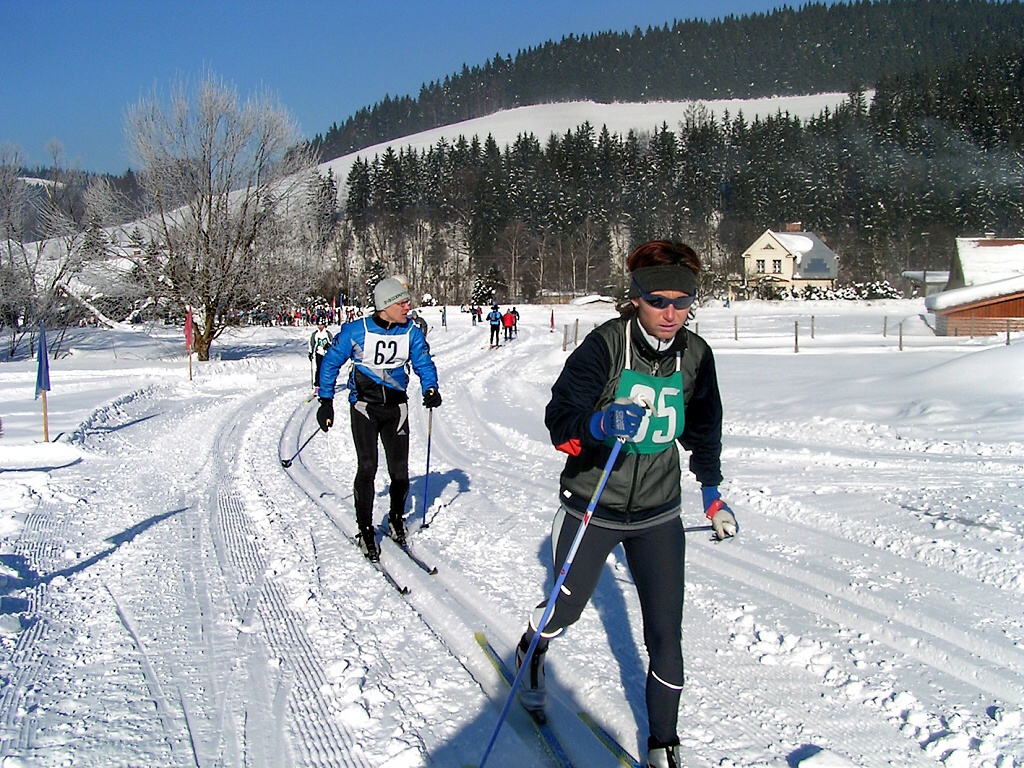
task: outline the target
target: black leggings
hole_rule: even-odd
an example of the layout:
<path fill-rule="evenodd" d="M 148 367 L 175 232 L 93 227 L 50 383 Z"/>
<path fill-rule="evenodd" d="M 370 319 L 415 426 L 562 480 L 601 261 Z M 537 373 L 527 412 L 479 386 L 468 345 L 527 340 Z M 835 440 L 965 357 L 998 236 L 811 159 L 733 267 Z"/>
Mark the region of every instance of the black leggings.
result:
<path fill-rule="evenodd" d="M 356 402 L 350 408 L 352 434 L 357 457 L 357 469 L 354 482 L 354 503 L 359 531 L 367 531 L 373 528 L 374 481 L 378 465 L 378 439 L 383 446 L 390 479 L 390 518 L 395 528 L 403 520 L 406 500 L 410 485 L 408 471 L 409 439 L 407 412 L 407 403 L 385 405 Z"/>
<path fill-rule="evenodd" d="M 543 635 L 550 638 L 578 620 L 595 589 L 609 554 L 619 543 L 623 545 L 628 566 L 637 590 L 642 614 L 644 640 L 649 656 L 646 696 L 650 735 L 663 744 L 675 739 L 679 704 L 684 678 L 683 658 L 681 649 L 684 581 L 685 538 L 681 518 L 676 517 L 654 527 L 627 531 L 599 527 L 591 523 L 584 534 Z M 553 528 L 554 574 L 557 578 L 582 520 L 562 511 L 556 517 Z M 540 620 L 547 601 L 538 606 L 531 624 Z"/>
<path fill-rule="evenodd" d="M 320 378 L 320 374 L 324 357 L 324 355 L 318 354 L 314 354 L 315 362 L 314 387 L 319 387 Z"/>

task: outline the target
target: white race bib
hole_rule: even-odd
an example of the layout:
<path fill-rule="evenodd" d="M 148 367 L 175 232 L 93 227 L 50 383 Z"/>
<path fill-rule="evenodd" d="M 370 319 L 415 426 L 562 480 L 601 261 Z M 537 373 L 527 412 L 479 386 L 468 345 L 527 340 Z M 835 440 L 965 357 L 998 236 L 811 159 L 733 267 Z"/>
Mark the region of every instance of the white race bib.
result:
<path fill-rule="evenodd" d="M 363 352 L 362 366 L 377 371 L 384 371 L 402 367 L 409 361 L 410 355 L 409 333 L 390 335 L 371 333 L 368 329 L 365 338 L 365 346 Z"/>

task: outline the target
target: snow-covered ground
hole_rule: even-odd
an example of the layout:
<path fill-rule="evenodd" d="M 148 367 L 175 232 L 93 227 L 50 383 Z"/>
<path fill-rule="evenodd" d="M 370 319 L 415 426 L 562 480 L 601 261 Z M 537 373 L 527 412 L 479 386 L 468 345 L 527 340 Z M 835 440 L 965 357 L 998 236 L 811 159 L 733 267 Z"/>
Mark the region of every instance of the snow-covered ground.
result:
<path fill-rule="evenodd" d="M 282 465 L 316 430 L 303 328 L 241 329 L 220 340 L 190 382 L 180 328 L 76 330 L 65 343 L 72 353 L 51 363 L 50 444 L 44 444 L 33 361 L 0 364 L 0 679 L 0 766 L 461 766 L 479 761 L 506 693 L 473 637 L 484 631 L 507 660 L 530 610 L 551 589 L 549 531 L 562 459 L 549 445 L 541 415 L 563 360 L 563 327 L 579 325 L 581 335 L 613 312 L 602 305 L 554 307 L 523 306 L 519 338 L 495 351 L 486 349 L 486 329 L 451 307 L 443 330 L 436 309 L 425 310 L 445 401 L 432 418 L 430 472 L 425 478 L 428 413 L 413 400 L 411 520 L 417 552 L 440 569 L 431 577 L 389 545 L 383 560 L 412 593 L 401 597 L 351 546 L 353 454 L 343 408 L 335 431 L 315 436 L 287 470 Z M 736 541 L 711 543 L 692 476 L 686 475 L 684 519 L 689 531 L 684 646 L 688 674 L 679 727 L 686 766 L 994 766 L 1024 766 L 1024 339 L 936 339 L 921 317 L 922 300 L 873 303 L 750 303 L 700 308 L 694 323 L 715 350 L 726 413 L 723 492 L 743 527 Z M 643 690 L 645 659 L 635 594 L 620 553 L 614 553 L 591 607 L 549 654 L 553 723 L 576 767 L 620 766 L 575 715 L 584 708 L 638 758 L 646 738 Z M 488 766 L 549 765 L 520 709 L 514 706 Z M 386 472 L 378 473 L 378 521 L 385 517 Z"/>

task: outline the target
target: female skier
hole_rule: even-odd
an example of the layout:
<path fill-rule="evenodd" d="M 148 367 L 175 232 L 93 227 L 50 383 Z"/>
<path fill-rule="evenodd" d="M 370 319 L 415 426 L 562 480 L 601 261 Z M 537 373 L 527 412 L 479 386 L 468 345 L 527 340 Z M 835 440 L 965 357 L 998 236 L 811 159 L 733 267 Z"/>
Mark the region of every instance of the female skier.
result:
<path fill-rule="evenodd" d="M 734 515 L 720 498 L 722 409 L 712 351 L 703 339 L 683 327 L 696 296 L 700 259 L 688 245 L 656 240 L 640 246 L 626 259 L 630 282 L 628 298 L 619 308 L 620 316 L 596 328 L 568 358 L 554 386 L 544 419 L 554 445 L 569 455 L 560 478 L 560 506 L 552 525 L 553 564 L 557 578 L 617 439 L 625 441 L 580 544 L 522 682 L 519 698 L 527 710 L 542 710 L 545 702 L 544 661 L 549 640 L 577 621 L 591 596 L 610 551 L 622 543 L 640 602 L 649 665 L 646 687 L 649 732 L 647 763 L 651 768 L 674 768 L 679 765 L 677 715 L 684 678 L 681 645 L 685 540 L 681 518 L 681 475 L 677 441 L 690 452 L 689 467 L 702 487 L 703 507 L 718 540 L 736 535 L 738 528 Z M 546 601 L 536 607 L 516 652 L 517 667 L 521 665 L 547 606 Z"/>

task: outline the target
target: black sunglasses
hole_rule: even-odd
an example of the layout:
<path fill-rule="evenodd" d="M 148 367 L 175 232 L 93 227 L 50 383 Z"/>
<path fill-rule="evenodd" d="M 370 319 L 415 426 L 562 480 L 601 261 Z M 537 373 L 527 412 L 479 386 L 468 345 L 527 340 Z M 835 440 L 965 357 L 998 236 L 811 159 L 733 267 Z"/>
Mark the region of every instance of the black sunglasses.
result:
<path fill-rule="evenodd" d="M 661 310 L 667 309 L 671 305 L 677 310 L 683 310 L 688 308 L 696 301 L 696 296 L 683 296 L 678 298 L 672 299 L 659 295 L 646 292 L 639 284 L 634 277 L 633 282 L 645 302 L 654 309 Z"/>

